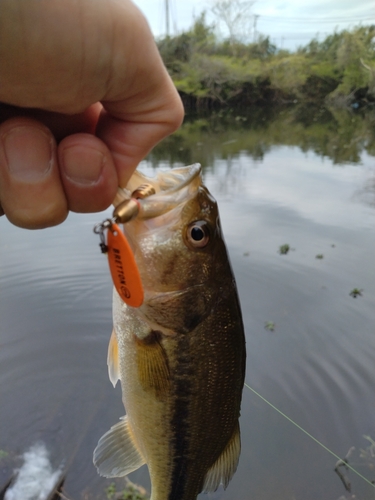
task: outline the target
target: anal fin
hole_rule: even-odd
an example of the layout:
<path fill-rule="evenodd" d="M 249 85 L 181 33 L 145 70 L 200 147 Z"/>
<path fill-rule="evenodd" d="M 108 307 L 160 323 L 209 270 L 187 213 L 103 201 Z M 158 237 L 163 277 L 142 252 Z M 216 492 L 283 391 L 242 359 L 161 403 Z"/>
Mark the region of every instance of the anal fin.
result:
<path fill-rule="evenodd" d="M 115 331 L 113 328 L 108 348 L 108 354 L 107 359 L 108 371 L 110 380 L 114 387 L 116 386 L 117 382 L 120 378 L 119 363 L 118 344 Z"/>
<path fill-rule="evenodd" d="M 115 425 L 106 433 L 100 439 L 97 446 L 94 451 L 93 460 L 94 464 L 97 468 L 100 475 L 106 477 L 122 477 L 136 470 L 146 463 L 138 449 L 130 430 L 127 415 L 120 422 Z"/>
<path fill-rule="evenodd" d="M 237 421 L 233 434 L 222 453 L 206 474 L 203 487 L 204 493 L 216 491 L 220 484 L 224 485 L 224 490 L 228 485 L 230 480 L 234 474 L 237 468 L 241 448 L 239 423 Z"/>

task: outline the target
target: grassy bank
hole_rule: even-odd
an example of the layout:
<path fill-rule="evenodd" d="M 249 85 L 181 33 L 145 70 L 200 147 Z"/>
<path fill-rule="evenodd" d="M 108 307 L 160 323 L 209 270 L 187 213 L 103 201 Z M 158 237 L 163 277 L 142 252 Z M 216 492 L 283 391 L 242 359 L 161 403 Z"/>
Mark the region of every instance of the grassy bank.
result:
<path fill-rule="evenodd" d="M 163 38 L 158 41 L 158 47 L 167 68 L 188 109 L 210 109 L 219 107 L 258 104 L 273 102 L 301 102 L 327 103 L 338 106 L 354 106 L 375 105 L 375 26 L 359 26 L 349 31 L 345 30 L 331 35 L 321 42 L 313 40 L 307 45 L 292 53 L 285 50 L 279 50 L 270 41 L 269 37 L 259 36 L 256 43 L 246 44 L 225 40 L 218 40 L 213 28 L 207 24 L 203 13 L 195 22 L 191 29 L 177 36 Z"/>

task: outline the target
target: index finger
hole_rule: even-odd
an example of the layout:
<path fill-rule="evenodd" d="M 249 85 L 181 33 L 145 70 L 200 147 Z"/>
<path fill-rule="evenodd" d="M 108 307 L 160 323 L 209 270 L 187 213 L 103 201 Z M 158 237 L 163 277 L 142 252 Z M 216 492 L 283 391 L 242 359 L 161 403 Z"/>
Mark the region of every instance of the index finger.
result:
<path fill-rule="evenodd" d="M 98 122 L 96 135 L 104 141 L 111 152 L 117 169 L 120 185 L 124 186 L 139 163 L 159 141 L 173 132 L 181 125 L 184 114 L 182 103 L 177 91 L 163 63 L 146 20 L 136 7 L 132 14 L 134 18 L 124 40 L 124 36 L 120 22 L 114 34 L 116 47 L 116 36 L 118 36 L 119 44 L 113 58 L 112 78 L 108 83 L 108 90 L 101 102 L 104 108 Z"/>

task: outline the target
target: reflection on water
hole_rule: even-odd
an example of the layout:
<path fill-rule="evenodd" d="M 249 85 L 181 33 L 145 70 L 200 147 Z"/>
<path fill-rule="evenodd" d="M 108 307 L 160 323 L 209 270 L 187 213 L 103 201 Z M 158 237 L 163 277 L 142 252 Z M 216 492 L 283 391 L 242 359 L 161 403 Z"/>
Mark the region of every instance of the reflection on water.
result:
<path fill-rule="evenodd" d="M 193 163 L 197 157 L 202 165 L 212 167 L 215 159 L 219 158 L 228 160 L 242 152 L 256 161 L 262 161 L 267 153 L 276 146 L 296 146 L 303 152 L 313 152 L 320 157 L 330 159 L 335 166 L 350 163 L 360 163 L 363 151 L 375 156 L 375 111 L 366 114 L 354 113 L 344 110 L 296 106 L 295 108 L 278 109 L 274 108 L 252 108 L 233 111 L 224 115 L 223 112 L 186 122 L 180 130 L 157 147 L 149 157 L 154 166 L 160 166 L 160 162 L 170 164 L 177 162 L 185 164 Z"/>
<path fill-rule="evenodd" d="M 345 456 L 351 446 L 356 446 L 351 459 L 360 472 L 371 480 L 375 479 L 369 461 L 361 459 L 359 450 L 368 444 L 363 435 L 375 437 L 374 414 L 374 243 L 374 133 L 366 126 L 372 118 L 317 110 L 309 122 L 303 112 L 284 111 L 273 119 L 260 111 L 256 117 L 213 117 L 187 122 L 181 131 L 158 147 L 141 167 L 149 173 L 157 166 L 167 166 L 201 161 L 206 183 L 219 202 L 223 228 L 239 288 L 247 337 L 247 383 L 340 456 Z M 65 485 L 68 498 L 105 498 L 104 490 L 110 483 L 98 477 L 92 462 L 92 452 L 99 437 L 123 414 L 119 386 L 114 391 L 107 377 L 106 351 L 111 329 L 111 286 L 106 265 L 91 227 L 107 214 L 71 215 L 61 227 L 31 233 L 11 226 L 4 218 L 0 219 L 0 445 L 0 488 L 21 461 L 18 457 L 39 441 L 46 442 L 53 471 L 62 466 L 69 471 Z M 252 393 L 245 388 L 241 421 L 243 446 L 239 469 L 227 490 L 208 495 L 210 499 L 336 499 L 346 494 L 343 485 L 333 471 L 336 460 Z M 361 500 L 373 498 L 372 487 L 351 473 L 352 492 Z M 145 467 L 130 476 L 136 482 L 149 486 Z M 364 292 L 355 300 L 349 293 L 355 286 Z M 277 252 L 284 243 L 292 247 L 286 256 Z M 273 332 L 264 328 L 267 321 L 275 324 Z"/>

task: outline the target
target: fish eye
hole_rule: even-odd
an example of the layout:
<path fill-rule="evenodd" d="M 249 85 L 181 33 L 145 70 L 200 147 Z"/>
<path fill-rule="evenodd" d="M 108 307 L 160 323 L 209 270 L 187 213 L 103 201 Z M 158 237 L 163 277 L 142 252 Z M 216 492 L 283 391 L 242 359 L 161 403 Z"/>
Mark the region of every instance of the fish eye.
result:
<path fill-rule="evenodd" d="M 208 244 L 210 237 L 207 221 L 195 221 L 188 226 L 187 231 L 187 241 L 190 246 L 196 248 L 203 248 Z"/>

